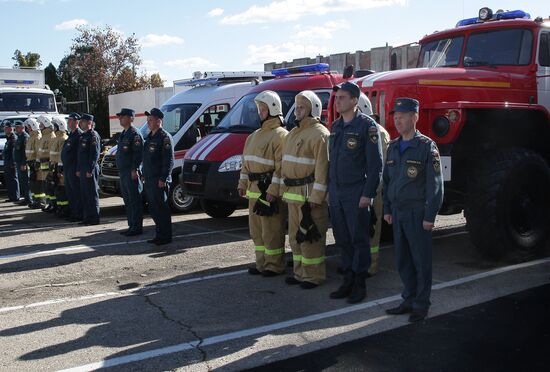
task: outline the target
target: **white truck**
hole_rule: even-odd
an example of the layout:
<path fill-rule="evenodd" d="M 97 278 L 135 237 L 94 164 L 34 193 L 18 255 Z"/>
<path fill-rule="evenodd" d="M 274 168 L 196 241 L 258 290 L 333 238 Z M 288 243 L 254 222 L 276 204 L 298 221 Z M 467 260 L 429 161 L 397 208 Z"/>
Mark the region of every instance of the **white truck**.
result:
<path fill-rule="evenodd" d="M 163 128 L 171 134 L 174 148 L 174 164 L 172 172 L 172 187 L 170 191 L 169 200 L 172 209 L 177 212 L 186 212 L 191 210 L 197 205 L 197 200 L 184 194 L 181 185 L 178 181 L 186 151 L 207 134 L 216 126 L 235 103 L 251 89 L 265 79 L 270 79 L 274 77 L 271 73 L 247 71 L 243 72 L 215 72 L 195 73 L 193 78 L 174 81 L 174 90 L 178 92 L 161 105 L 156 106 L 164 113 Z M 108 150 L 101 162 L 99 184 L 102 194 L 120 195 L 120 188 L 118 170 L 116 166 L 116 155 L 117 147 L 115 146 Z M 139 111 L 136 109 L 136 118 L 134 124 L 140 131 L 144 137 L 148 135 L 148 130 L 145 118 L 138 116 Z M 135 105 L 129 104 L 126 107 L 135 109 Z"/>
<path fill-rule="evenodd" d="M 6 140 L 4 135 L 3 124 L 4 120 L 25 119 L 30 116 L 36 117 L 42 114 L 56 115 L 58 113 L 54 94 L 45 83 L 45 77 L 44 70 L 29 68 L 0 68 L 0 182 L 4 185 L 4 167 L 2 153 Z"/>

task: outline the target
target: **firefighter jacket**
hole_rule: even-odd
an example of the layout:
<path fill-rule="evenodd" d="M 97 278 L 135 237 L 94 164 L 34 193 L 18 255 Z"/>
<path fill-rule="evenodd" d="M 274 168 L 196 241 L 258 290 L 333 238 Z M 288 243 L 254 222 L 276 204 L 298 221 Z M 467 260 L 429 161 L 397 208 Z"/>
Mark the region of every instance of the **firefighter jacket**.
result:
<path fill-rule="evenodd" d="M 50 148 L 50 162 L 55 164 L 62 165 L 61 155 L 61 151 L 63 147 L 64 143 L 68 138 L 67 132 L 63 131 L 58 131 L 54 134 L 56 134 L 56 138 L 54 139 Z"/>
<path fill-rule="evenodd" d="M 279 196 L 279 188 L 281 184 L 281 163 L 284 139 L 289 132 L 281 126 L 283 123 L 281 117 L 272 117 L 263 122 L 262 126 L 250 135 L 247 139 L 244 147 L 242 165 L 238 188 L 246 191 L 246 196 L 250 199 L 257 199 L 261 194 L 257 182 L 248 178 L 250 174 L 272 173 L 271 183 L 266 192 L 274 196 Z"/>
<path fill-rule="evenodd" d="M 22 133 L 17 135 L 17 141 L 15 146 L 14 157 L 14 161 L 15 161 L 17 165 L 26 165 L 27 160 L 26 153 L 27 144 L 29 140 L 29 135 L 27 132 L 23 131 Z"/>
<path fill-rule="evenodd" d="M 38 153 L 39 146 L 41 141 L 42 135 L 40 131 L 32 131 L 30 134 L 30 138 L 28 142 L 26 147 L 25 152 L 27 159 L 27 161 L 37 161 L 39 160 Z"/>
<path fill-rule="evenodd" d="M 283 183 L 280 194 L 286 202 L 295 202 L 302 203 L 308 200 L 314 203 L 320 204 L 325 201 L 327 191 L 328 163 L 327 144 L 330 133 L 326 127 L 320 123 L 318 119 L 311 117 L 307 117 L 300 121 L 299 125 L 291 130 L 285 139 L 282 162 L 282 179 L 297 180 L 311 177 L 305 185 L 292 186 L 288 186 Z"/>
<path fill-rule="evenodd" d="M 38 154 L 38 160 L 41 162 L 49 162 L 50 154 L 50 149 L 55 139 L 55 134 L 51 128 L 46 128 L 42 130 L 42 137 L 39 143 Z"/>
<path fill-rule="evenodd" d="M 409 145 L 401 155 L 400 148 L 401 137 L 391 141 L 389 145 L 383 175 L 384 199 L 384 214 L 392 214 L 394 210 L 409 210 L 413 208 L 424 208 L 424 220 L 433 223 L 442 204 L 444 183 L 441 171 L 439 151 L 434 141 L 417 131 Z"/>

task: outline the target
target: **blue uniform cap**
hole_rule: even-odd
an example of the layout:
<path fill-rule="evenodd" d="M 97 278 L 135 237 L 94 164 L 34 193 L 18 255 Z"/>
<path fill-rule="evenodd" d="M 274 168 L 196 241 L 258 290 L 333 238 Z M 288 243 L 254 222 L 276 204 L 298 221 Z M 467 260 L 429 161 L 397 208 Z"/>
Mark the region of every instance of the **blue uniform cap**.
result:
<path fill-rule="evenodd" d="M 135 117 L 135 111 L 132 109 L 126 108 L 122 108 L 120 112 L 115 115 L 118 116 L 124 116 Z"/>
<path fill-rule="evenodd" d="M 395 112 L 414 112 L 418 113 L 419 111 L 419 101 L 415 99 L 409 98 L 397 98 L 394 107 L 390 114 L 392 114 Z"/>
<path fill-rule="evenodd" d="M 80 120 L 81 118 L 81 117 L 78 113 L 74 112 L 73 112 L 68 115 L 68 118 L 76 120 Z"/>
<path fill-rule="evenodd" d="M 15 126 L 24 126 L 24 124 L 22 120 L 15 120 L 14 123 Z"/>
<path fill-rule="evenodd" d="M 86 114 L 82 114 L 81 119 L 82 120 L 94 121 L 94 116 L 90 114 L 84 113 Z"/>
<path fill-rule="evenodd" d="M 349 92 L 352 98 L 359 98 L 360 96 L 361 91 L 358 85 L 350 81 L 337 85 L 333 87 L 333 91 L 337 91 L 341 89 L 345 91 Z"/>
<path fill-rule="evenodd" d="M 3 123 L 4 128 L 5 127 L 9 127 L 13 128 L 15 125 L 14 123 L 9 120 L 5 120 Z"/>
<path fill-rule="evenodd" d="M 160 119 L 163 119 L 164 115 L 161 110 L 158 109 L 158 108 L 154 108 L 149 111 L 145 111 L 144 115 L 145 114 L 147 116 L 153 116 Z"/>

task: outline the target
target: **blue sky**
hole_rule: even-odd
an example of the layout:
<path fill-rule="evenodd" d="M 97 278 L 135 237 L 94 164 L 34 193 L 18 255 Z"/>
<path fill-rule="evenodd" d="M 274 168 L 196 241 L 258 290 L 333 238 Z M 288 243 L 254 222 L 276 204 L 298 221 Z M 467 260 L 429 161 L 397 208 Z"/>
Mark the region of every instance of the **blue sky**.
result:
<path fill-rule="evenodd" d="M 0 67 L 10 67 L 13 63 L 11 58 L 15 49 L 40 53 L 45 67 L 50 61 L 57 67 L 60 61 L 68 52 L 75 33 L 74 26 L 80 24 L 91 26 L 109 25 L 125 35 L 135 34 L 142 44 L 141 56 L 144 69 L 149 73 L 160 72 L 166 86 L 171 86 L 173 80 L 191 77 L 192 71 L 262 70 L 265 62 L 289 60 L 301 57 L 364 50 L 389 44 L 395 46 L 417 41 L 426 34 L 453 27 L 459 19 L 477 16 L 480 7 L 488 6 L 495 10 L 500 8 L 507 10 L 521 9 L 530 13 L 532 17 L 541 16 L 548 17 L 550 12 L 545 1 L 526 0 L 522 1 L 424 0 L 244 0 L 237 1 L 114 0 L 0 0 L 0 11 L 2 15 L 2 32 L 0 36 Z"/>

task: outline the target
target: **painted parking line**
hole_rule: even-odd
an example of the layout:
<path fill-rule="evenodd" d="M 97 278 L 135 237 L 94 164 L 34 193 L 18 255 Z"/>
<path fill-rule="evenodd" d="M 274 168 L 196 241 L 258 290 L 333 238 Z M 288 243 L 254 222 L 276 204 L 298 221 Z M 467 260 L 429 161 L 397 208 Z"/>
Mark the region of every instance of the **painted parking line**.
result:
<path fill-rule="evenodd" d="M 16 258 L 38 256 L 42 256 L 75 251 L 92 251 L 98 248 L 135 244 L 147 242 L 147 238 L 142 240 L 139 240 L 116 242 L 93 245 L 85 245 L 83 244 L 72 246 L 42 251 L 38 251 L 29 253 L 17 253 L 0 256 L 0 260 L 4 260 Z M 238 231 L 248 229 L 248 227 L 239 227 L 241 228 L 236 228 L 220 230 L 215 230 L 179 235 L 173 236 L 173 238 L 186 238 L 214 234 L 220 234 Z"/>
<path fill-rule="evenodd" d="M 356 305 L 349 306 L 339 309 L 292 319 L 285 321 L 257 327 L 246 329 L 206 338 L 202 340 L 196 340 L 165 347 L 119 357 L 105 359 L 97 362 L 62 370 L 64 372 L 73 372 L 92 371 L 101 368 L 108 368 L 158 357 L 193 349 L 199 346 L 203 347 L 222 343 L 235 340 L 246 337 L 255 336 L 262 334 L 268 334 L 279 330 L 352 313 L 396 301 L 401 299 L 400 294 L 394 295 Z M 504 273 L 520 269 L 548 263 L 550 262 L 550 258 L 509 266 L 485 272 L 438 284 L 432 287 L 433 290 L 439 290 L 498 275 Z"/>
<path fill-rule="evenodd" d="M 210 280 L 237 275 L 247 273 L 249 270 L 238 270 L 229 272 L 210 275 L 192 278 L 184 279 L 177 281 L 158 284 L 147 285 L 126 290 L 118 291 L 113 291 L 89 295 L 71 298 L 60 298 L 23 305 L 12 306 L 0 308 L 0 313 L 4 313 L 18 310 L 22 310 L 46 306 L 63 303 L 76 302 L 105 297 L 122 296 L 128 295 L 137 292 L 144 292 L 149 290 L 167 288 L 175 286 L 187 284 L 195 282 Z M 466 234 L 466 232 L 457 232 L 435 237 L 433 239 L 440 239 L 453 236 Z M 383 250 L 393 247 L 393 245 L 383 245 L 380 249 Z M 326 258 L 331 259 L 339 257 L 339 254 L 327 256 Z"/>

